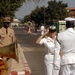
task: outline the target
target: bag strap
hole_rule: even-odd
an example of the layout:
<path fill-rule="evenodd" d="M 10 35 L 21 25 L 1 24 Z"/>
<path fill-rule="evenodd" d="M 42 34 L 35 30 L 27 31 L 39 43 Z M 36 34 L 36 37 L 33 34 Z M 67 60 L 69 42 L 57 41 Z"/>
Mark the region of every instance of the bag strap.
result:
<path fill-rule="evenodd" d="M 57 33 L 56 38 L 57 42 L 60 44 L 61 44 L 59 40 L 58 39 L 58 35 Z"/>

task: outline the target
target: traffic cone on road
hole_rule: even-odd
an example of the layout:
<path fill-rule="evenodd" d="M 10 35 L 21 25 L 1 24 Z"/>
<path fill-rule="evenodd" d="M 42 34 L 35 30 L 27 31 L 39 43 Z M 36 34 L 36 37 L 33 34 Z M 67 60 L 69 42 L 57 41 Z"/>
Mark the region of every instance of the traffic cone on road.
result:
<path fill-rule="evenodd" d="M 28 31 L 28 33 L 31 33 L 31 28 L 29 26 Z"/>

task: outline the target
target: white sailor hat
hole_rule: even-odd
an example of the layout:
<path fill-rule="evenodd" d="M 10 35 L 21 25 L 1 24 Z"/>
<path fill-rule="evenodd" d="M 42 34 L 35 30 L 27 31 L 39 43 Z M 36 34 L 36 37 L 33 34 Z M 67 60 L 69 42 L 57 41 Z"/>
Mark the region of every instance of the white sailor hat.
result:
<path fill-rule="evenodd" d="M 75 18 L 70 17 L 68 17 L 64 19 L 66 20 L 64 21 L 75 21 Z"/>
<path fill-rule="evenodd" d="M 49 27 L 49 31 L 56 31 L 56 27 L 53 25 Z"/>

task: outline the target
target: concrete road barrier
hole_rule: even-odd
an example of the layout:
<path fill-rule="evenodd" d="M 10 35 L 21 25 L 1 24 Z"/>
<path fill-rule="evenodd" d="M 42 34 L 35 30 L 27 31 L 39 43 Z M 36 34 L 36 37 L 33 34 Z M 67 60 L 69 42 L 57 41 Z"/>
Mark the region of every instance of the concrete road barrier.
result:
<path fill-rule="evenodd" d="M 19 57 L 19 62 L 17 64 L 17 62 L 14 58 L 13 60 L 12 58 L 11 69 L 10 75 L 24 75 L 32 73 L 31 72 L 30 68 L 25 57 L 23 53 L 23 49 L 21 47 L 19 43 L 18 45 Z"/>

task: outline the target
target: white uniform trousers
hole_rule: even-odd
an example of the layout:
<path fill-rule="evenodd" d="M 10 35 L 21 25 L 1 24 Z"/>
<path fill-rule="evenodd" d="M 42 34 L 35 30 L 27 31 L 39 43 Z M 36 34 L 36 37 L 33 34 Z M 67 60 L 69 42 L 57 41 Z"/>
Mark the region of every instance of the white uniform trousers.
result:
<path fill-rule="evenodd" d="M 61 75 L 75 75 L 75 64 L 69 64 L 65 65 L 61 65 L 60 74 Z"/>
<path fill-rule="evenodd" d="M 53 63 L 45 62 L 45 75 L 59 75 L 59 70 L 55 70 L 53 66 Z"/>

